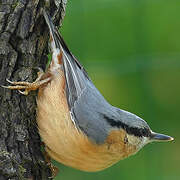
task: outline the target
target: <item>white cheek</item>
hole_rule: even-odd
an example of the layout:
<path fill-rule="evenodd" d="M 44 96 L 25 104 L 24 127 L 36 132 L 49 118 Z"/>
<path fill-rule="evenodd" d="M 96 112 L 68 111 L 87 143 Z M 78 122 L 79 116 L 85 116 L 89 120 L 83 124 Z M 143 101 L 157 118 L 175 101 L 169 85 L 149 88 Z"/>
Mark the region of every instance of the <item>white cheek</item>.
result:
<path fill-rule="evenodd" d="M 149 138 L 145 137 L 143 137 L 140 144 L 139 145 L 139 149 L 140 149 L 148 143 L 149 143 Z"/>
<path fill-rule="evenodd" d="M 133 135 L 128 135 L 127 133 L 128 143 L 132 145 L 136 145 L 139 144 L 140 141 L 141 140 Z"/>
<path fill-rule="evenodd" d="M 140 149 L 149 142 L 149 139 L 146 137 L 144 137 L 140 138 L 142 137 L 137 137 L 133 135 L 127 135 L 128 140 L 129 144 L 136 146 L 138 150 Z"/>

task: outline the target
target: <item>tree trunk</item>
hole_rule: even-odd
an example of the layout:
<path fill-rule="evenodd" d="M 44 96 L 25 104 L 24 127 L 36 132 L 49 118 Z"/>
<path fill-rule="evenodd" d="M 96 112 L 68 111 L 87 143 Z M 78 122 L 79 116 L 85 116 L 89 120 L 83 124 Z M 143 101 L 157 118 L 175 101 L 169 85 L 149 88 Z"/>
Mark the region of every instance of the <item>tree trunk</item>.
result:
<path fill-rule="evenodd" d="M 48 29 L 42 14 L 42 9 L 46 7 L 56 22 L 56 26 L 60 24 L 65 14 L 65 8 L 67 0 L 0 0 L 0 85 L 8 85 L 6 79 L 14 81 L 26 81 L 31 82 L 36 79 L 37 67 L 45 68 L 47 61 L 47 55 Z M 27 96 L 22 95 L 15 90 L 14 91 L 6 89 L 0 87 L 0 180 L 18 180 L 22 179 L 45 180 L 51 176 L 51 172 L 47 164 L 41 151 L 41 143 L 36 122 L 36 92 L 32 92 Z"/>

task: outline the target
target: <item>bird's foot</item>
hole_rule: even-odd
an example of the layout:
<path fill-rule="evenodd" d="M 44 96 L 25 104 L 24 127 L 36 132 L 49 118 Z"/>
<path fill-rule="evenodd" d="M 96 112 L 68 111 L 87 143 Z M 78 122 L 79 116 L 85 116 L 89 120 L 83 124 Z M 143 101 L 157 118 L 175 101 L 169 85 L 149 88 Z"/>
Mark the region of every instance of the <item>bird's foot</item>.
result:
<path fill-rule="evenodd" d="M 51 171 L 52 175 L 52 176 L 48 178 L 52 179 L 50 178 L 54 179 L 57 175 L 59 172 L 59 171 L 58 167 L 54 166 L 51 161 L 51 157 L 49 156 L 48 152 L 44 151 L 43 153 L 45 158 L 45 160 L 47 163 L 47 164 Z"/>
<path fill-rule="evenodd" d="M 32 83 L 23 81 L 18 82 L 14 81 L 11 81 L 7 79 L 5 80 L 11 84 L 10 86 L 1 86 L 1 87 L 13 90 L 18 90 L 21 94 L 26 95 L 28 95 L 29 92 L 33 90 L 37 90 L 38 88 L 44 84 L 49 82 L 51 80 L 50 77 L 43 78 L 44 73 L 45 74 L 41 68 L 38 68 L 39 70 L 37 79 L 33 82 Z"/>

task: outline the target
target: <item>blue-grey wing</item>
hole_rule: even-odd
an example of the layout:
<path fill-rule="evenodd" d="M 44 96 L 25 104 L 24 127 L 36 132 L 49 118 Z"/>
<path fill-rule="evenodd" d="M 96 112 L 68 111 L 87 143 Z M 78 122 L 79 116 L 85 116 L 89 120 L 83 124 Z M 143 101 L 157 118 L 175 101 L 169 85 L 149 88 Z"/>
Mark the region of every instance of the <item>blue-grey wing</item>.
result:
<path fill-rule="evenodd" d="M 88 76 L 86 72 L 78 62 L 71 54 L 64 50 L 63 58 L 64 67 L 64 71 L 66 79 L 66 94 L 69 107 L 73 119 L 78 127 L 91 139 L 97 143 L 103 143 L 106 138 L 108 134 L 109 129 L 108 128 L 109 124 L 104 119 L 104 114 L 110 115 L 114 109 L 113 108 L 104 98 L 97 89 L 92 82 Z"/>
<path fill-rule="evenodd" d="M 111 128 L 110 124 L 105 120 L 105 117 L 111 117 L 112 119 L 116 117 L 112 117 L 113 111 L 116 113 L 114 108 L 108 103 L 92 83 L 90 82 L 79 97 L 78 97 L 77 101 L 75 101 L 74 105 L 71 110 L 72 111 L 74 116 L 75 116 L 75 120 L 78 125 L 82 131 L 86 133 L 86 135 L 97 143 L 100 144 L 104 142 L 108 135 Z"/>
<path fill-rule="evenodd" d="M 64 42 L 60 35 L 60 40 L 63 50 L 63 63 L 66 82 L 66 94 L 69 107 L 73 120 L 78 127 L 91 139 L 95 142 L 99 144 L 103 143 L 107 136 L 110 130 L 110 126 L 104 117 L 108 117 L 115 118 L 110 116 L 117 114 L 115 108 L 108 103 L 94 85 L 88 76 L 87 72 L 85 70 L 82 66 L 71 53 Z"/>

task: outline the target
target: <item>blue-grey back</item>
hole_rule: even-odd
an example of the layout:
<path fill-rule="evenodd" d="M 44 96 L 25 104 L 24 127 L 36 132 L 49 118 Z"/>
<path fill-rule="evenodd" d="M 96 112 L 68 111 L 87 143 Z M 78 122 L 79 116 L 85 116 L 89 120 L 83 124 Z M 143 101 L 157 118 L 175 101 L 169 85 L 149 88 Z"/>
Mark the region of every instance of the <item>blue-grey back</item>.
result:
<path fill-rule="evenodd" d="M 86 87 L 78 98 L 78 99 L 74 104 L 74 106 L 71 111 L 72 111 L 73 115 L 74 115 L 75 121 L 79 128 L 91 139 L 97 143 L 103 143 L 107 136 L 111 128 L 110 124 L 103 118 L 106 116 L 110 117 L 113 116 L 115 117 L 117 113 L 113 106 L 110 105 L 104 98 L 92 83 L 93 82 L 87 81 L 86 83 Z"/>

